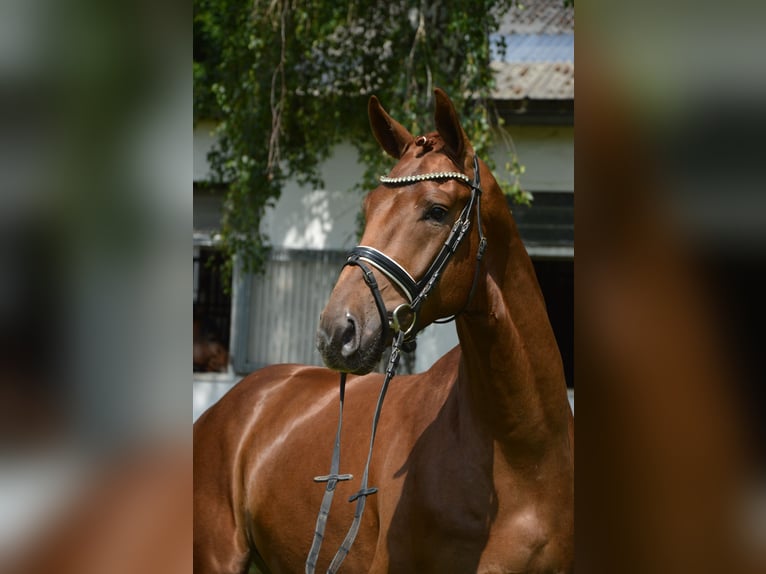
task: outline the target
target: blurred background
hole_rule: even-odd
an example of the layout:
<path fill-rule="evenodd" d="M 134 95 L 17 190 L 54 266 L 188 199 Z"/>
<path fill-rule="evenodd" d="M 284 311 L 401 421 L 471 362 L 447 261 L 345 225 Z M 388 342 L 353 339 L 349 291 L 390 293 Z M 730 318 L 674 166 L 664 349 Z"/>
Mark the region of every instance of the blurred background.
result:
<path fill-rule="evenodd" d="M 0 6 L 0 342 L 0 569 L 20 571 L 178 572 L 191 570 L 190 370 L 194 285 L 188 264 L 193 192 L 192 8 L 178 3 L 6 0 Z M 577 381 L 577 560 L 587 572 L 763 572 L 766 525 L 763 340 L 766 245 L 766 202 L 762 177 L 766 80 L 762 65 L 764 6 L 757 2 L 579 0 L 575 8 L 578 98 L 574 106 L 577 263 L 574 274 L 574 376 Z"/>
<path fill-rule="evenodd" d="M 188 342 L 191 333 L 188 229 L 191 224 L 191 154 L 192 81 L 189 69 L 191 8 L 178 3 L 9 0 L 0 3 L 0 346 L 0 570 L 7 571 L 12 558 L 31 553 L 22 570 L 71 571 L 137 569 L 139 556 L 160 557 L 151 539 L 172 544 L 168 521 L 158 533 L 149 526 L 184 514 L 191 493 L 188 367 L 191 354 Z M 187 519 L 183 538 L 190 540 L 191 526 Z M 145 516 L 151 506 L 157 516 Z"/>
<path fill-rule="evenodd" d="M 597 571 L 673 572 L 760 571 L 766 557 L 766 428 L 762 353 L 766 251 L 766 194 L 762 179 L 765 78 L 761 70 L 763 4 L 754 2 L 594 2 L 577 2 L 576 194 L 577 263 L 575 277 L 575 369 L 578 386 L 577 548 L 579 567 Z"/>

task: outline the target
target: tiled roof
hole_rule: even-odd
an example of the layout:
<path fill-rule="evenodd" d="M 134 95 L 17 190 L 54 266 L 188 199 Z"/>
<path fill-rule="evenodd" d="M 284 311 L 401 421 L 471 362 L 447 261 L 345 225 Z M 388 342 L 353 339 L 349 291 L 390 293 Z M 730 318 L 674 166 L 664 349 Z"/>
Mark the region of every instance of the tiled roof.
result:
<path fill-rule="evenodd" d="M 564 7 L 564 0 L 523 0 L 516 4 L 508 13 L 499 30 L 500 34 L 562 34 L 574 32 L 574 6 Z"/>
<path fill-rule="evenodd" d="M 572 7 L 564 7 L 563 0 L 528 0 L 523 2 L 524 10 L 516 6 L 508 13 L 497 34 L 491 36 L 492 52 L 492 67 L 495 72 L 496 87 L 493 95 L 500 100 L 574 100 L 574 11 Z M 499 49 L 499 43 L 505 43 L 505 51 Z"/>
<path fill-rule="evenodd" d="M 496 86 L 494 92 L 495 99 L 512 100 L 525 98 L 543 100 L 565 100 L 574 98 L 574 66 L 572 62 L 505 63 L 499 62 L 493 62 L 492 67 L 495 72 Z"/>

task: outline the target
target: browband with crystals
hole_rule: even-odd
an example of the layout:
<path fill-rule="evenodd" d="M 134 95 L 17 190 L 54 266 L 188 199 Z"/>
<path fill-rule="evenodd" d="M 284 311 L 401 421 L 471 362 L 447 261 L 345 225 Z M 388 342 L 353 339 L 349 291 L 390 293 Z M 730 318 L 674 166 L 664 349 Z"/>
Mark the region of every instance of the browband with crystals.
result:
<path fill-rule="evenodd" d="M 400 177 L 396 177 L 380 176 L 379 179 L 382 183 L 391 184 L 398 184 L 411 183 L 429 180 L 448 179 L 458 179 L 470 184 L 473 181 L 466 175 L 459 172 L 434 172 L 424 174 L 412 175 Z"/>

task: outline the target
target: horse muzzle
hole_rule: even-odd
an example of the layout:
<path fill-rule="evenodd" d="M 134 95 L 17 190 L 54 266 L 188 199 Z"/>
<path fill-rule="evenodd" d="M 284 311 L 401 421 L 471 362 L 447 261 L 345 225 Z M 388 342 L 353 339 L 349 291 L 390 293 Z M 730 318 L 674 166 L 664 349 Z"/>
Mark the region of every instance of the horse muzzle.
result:
<path fill-rule="evenodd" d="M 348 310 L 338 313 L 330 313 L 326 310 L 322 315 L 316 337 L 316 344 L 326 366 L 334 370 L 356 374 L 366 374 L 373 370 L 380 359 L 384 346 L 382 326 L 377 318 L 373 317 L 368 320 L 359 317 Z"/>

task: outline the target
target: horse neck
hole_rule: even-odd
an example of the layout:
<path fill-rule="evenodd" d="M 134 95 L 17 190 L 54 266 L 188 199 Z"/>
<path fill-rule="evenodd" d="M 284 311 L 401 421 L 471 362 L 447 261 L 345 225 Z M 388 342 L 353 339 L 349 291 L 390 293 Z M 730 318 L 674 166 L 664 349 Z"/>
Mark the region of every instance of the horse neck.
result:
<path fill-rule="evenodd" d="M 457 324 L 463 359 L 459 381 L 467 399 L 470 415 L 488 427 L 496 440 L 518 452 L 518 447 L 527 448 L 534 452 L 567 433 L 569 410 L 560 355 L 532 264 L 503 201 L 503 207 L 494 212 L 500 214 L 487 223 L 488 247 L 485 259 L 486 279 L 482 284 L 469 311 L 458 317 Z"/>

